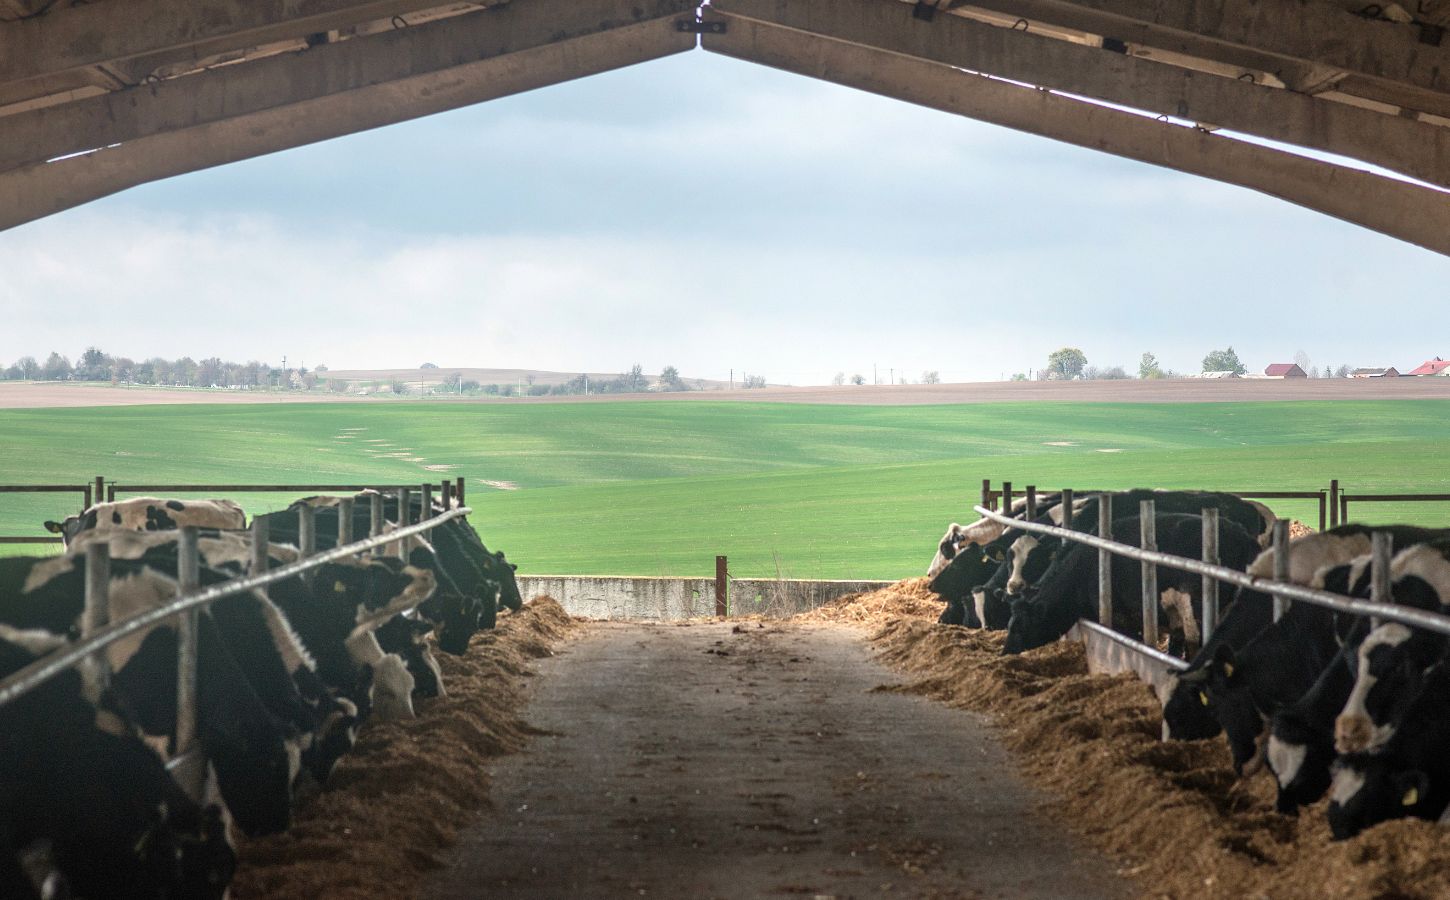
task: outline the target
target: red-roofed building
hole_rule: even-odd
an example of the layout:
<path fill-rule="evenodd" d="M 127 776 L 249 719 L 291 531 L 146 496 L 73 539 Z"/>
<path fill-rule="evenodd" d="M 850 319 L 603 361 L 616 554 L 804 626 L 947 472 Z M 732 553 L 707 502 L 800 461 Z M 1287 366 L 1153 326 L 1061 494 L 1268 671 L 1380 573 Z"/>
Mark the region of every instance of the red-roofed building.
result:
<path fill-rule="evenodd" d="M 1272 364 L 1267 367 L 1264 372 L 1265 377 L 1276 378 L 1303 378 L 1307 377 L 1307 373 L 1298 365 L 1294 363 L 1282 363 L 1280 364 Z"/>
<path fill-rule="evenodd" d="M 1405 374 L 1409 376 L 1439 376 L 1450 375 L 1450 360 L 1444 360 L 1438 357 L 1427 362 Z"/>

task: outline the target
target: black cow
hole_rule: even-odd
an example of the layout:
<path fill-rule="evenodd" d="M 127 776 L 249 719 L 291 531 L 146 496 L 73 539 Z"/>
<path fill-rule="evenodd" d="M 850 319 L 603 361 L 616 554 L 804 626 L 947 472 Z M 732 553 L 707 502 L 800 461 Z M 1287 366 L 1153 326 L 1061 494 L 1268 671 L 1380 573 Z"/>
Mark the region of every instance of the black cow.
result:
<path fill-rule="evenodd" d="M 1405 710 L 1401 721 L 1388 741 L 1376 752 L 1345 754 L 1336 762 L 1327 814 L 1334 839 L 1346 839 L 1375 824 L 1395 818 L 1413 817 L 1430 820 L 1441 819 L 1450 803 L 1450 713 L 1450 663 L 1440 661 L 1426 672 L 1421 689 Z"/>
<path fill-rule="evenodd" d="M 198 615 L 198 726 L 202 750 L 216 773 L 218 785 L 236 824 L 251 836 L 285 831 L 291 820 L 291 786 L 300 769 L 304 736 L 297 728 L 273 715 L 236 662 L 210 613 Z M 118 711 L 150 737 L 172 742 L 176 723 L 177 633 L 171 620 L 108 645 L 105 655 L 114 674 L 104 704 Z M 22 629 L 69 636 L 77 633 L 84 597 L 84 567 L 79 556 L 0 558 L 0 622 Z M 111 617 L 116 621 L 168 603 L 177 593 L 176 581 L 139 562 L 115 559 L 109 584 Z"/>
<path fill-rule="evenodd" d="M 49 841 L 50 859 L 69 893 L 83 897 L 220 899 L 225 893 L 237 862 L 217 806 L 199 807 L 171 780 L 158 757 L 113 714 L 101 713 L 83 698 L 82 677 L 72 669 L 0 709 L 0 896 L 22 900 L 40 900 L 41 895 L 22 866 L 19 854 L 36 841 Z M 0 676 L 8 675 L 65 643 L 65 638 L 42 631 L 22 631 L 0 625 Z"/>
<path fill-rule="evenodd" d="M 1016 653 L 1042 646 L 1063 636 L 1079 618 L 1097 618 L 1098 550 L 1078 543 L 1058 557 L 1041 580 L 1037 594 L 1014 601 L 1004 653 Z M 1137 561 L 1115 556 L 1111 566 L 1113 593 L 1113 627 L 1129 637 L 1142 635 L 1141 588 L 1141 566 Z M 1195 558 L 1201 554 L 1202 520 L 1196 515 L 1172 514 L 1155 517 L 1158 548 L 1162 552 Z M 1241 569 L 1259 549 L 1255 539 L 1232 522 L 1220 521 L 1220 558 L 1224 566 Z M 1187 595 L 1188 615 L 1192 621 L 1201 589 L 1201 577 L 1159 565 L 1158 579 L 1161 592 Z M 1113 521 L 1113 539 L 1134 547 L 1141 543 L 1141 524 L 1137 515 Z M 1160 619 L 1165 625 L 1169 619 L 1160 612 Z"/>
<path fill-rule="evenodd" d="M 433 632 L 432 624 L 398 613 L 375 629 L 375 636 L 382 651 L 387 654 L 395 654 L 403 660 L 414 681 L 414 696 L 424 698 L 446 696 L 441 670 L 431 651 L 427 636 Z"/>
<path fill-rule="evenodd" d="M 245 515 L 240 506 L 229 500 L 182 500 L 145 497 L 94 504 L 79 515 L 69 517 L 62 522 L 47 521 L 43 524 L 49 532 L 61 535 L 68 546 L 79 533 L 97 528 L 113 528 L 134 531 L 165 531 L 187 526 L 224 529 L 240 529 L 245 527 Z"/>

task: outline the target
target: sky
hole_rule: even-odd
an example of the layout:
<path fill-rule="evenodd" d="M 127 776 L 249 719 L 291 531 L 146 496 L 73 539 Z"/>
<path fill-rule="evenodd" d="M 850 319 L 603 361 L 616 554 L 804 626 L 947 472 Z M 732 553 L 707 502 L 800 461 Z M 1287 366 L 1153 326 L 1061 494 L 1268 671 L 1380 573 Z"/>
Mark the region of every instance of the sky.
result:
<path fill-rule="evenodd" d="M 140 187 L 0 234 L 0 364 L 56 350 L 74 359 L 89 344 L 129 358 L 192 356 L 351 368 L 466 366 L 602 372 L 675 365 L 687 377 L 765 376 L 772 383 L 823 384 L 835 375 L 939 372 L 944 381 L 993 380 L 1042 367 L 1052 349 L 1079 346 L 1093 365 L 1135 369 L 1145 350 L 1174 371 L 1197 372 L 1205 352 L 1232 345 L 1252 370 L 1306 352 L 1314 365 L 1412 365 L 1450 351 L 1449 259 L 1256 193 L 694 50 L 660 61 Z"/>

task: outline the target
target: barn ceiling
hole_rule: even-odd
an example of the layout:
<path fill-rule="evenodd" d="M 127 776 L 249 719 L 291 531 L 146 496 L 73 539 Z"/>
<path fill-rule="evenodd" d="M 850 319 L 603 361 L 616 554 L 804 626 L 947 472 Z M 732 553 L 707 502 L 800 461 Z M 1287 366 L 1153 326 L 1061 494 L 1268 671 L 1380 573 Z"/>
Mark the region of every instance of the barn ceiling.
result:
<path fill-rule="evenodd" d="M 1359 161 L 1441 188 L 1450 188 L 1450 0 L 1379 4 L 1324 0 L 714 0 L 702 8 L 696 0 L 487 0 L 471 3 L 398 0 L 0 0 L 0 229 L 17 225 L 145 182 L 479 102 L 696 48 L 712 51 L 1269 193 L 1443 253 L 1450 253 L 1450 199 L 1438 189 L 1232 137 L 1246 135 Z"/>

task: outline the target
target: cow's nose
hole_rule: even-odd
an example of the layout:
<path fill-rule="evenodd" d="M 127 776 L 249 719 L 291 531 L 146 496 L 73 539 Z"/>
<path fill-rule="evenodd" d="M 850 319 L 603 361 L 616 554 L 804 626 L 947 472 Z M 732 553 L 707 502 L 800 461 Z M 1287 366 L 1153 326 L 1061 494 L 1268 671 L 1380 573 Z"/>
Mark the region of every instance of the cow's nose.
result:
<path fill-rule="evenodd" d="M 1338 753 L 1345 754 L 1362 751 L 1369 745 L 1372 731 L 1372 725 L 1368 718 L 1362 715 L 1341 715 L 1335 721 L 1335 746 Z"/>
<path fill-rule="evenodd" d="M 1007 593 L 1014 595 L 1019 594 L 1025 585 L 1025 581 L 1023 579 L 1013 578 L 1007 582 Z"/>

